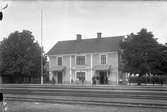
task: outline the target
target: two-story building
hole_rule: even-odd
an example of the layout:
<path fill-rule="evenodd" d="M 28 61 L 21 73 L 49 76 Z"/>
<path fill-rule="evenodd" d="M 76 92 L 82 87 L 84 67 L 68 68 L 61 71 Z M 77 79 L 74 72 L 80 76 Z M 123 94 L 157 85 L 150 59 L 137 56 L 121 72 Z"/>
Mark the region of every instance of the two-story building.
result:
<path fill-rule="evenodd" d="M 77 34 L 77 40 L 60 41 L 56 43 L 53 47 L 47 54 L 49 58 L 49 62 L 50 80 L 54 80 L 56 82 L 54 83 L 62 84 L 79 83 L 90 84 L 94 83 L 99 84 L 118 84 L 119 81 L 121 77 L 121 73 L 119 70 L 120 52 L 120 42 L 122 41 L 123 37 L 124 36 L 108 37 L 102 37 L 101 33 L 97 33 L 97 38 L 86 39 L 82 39 L 82 36 L 79 34 Z"/>

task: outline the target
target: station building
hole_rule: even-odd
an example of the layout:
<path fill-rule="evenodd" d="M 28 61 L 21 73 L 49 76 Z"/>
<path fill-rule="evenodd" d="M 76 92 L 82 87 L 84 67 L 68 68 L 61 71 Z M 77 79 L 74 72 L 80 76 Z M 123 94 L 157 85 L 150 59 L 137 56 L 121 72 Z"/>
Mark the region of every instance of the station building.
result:
<path fill-rule="evenodd" d="M 97 33 L 97 38 L 83 39 L 82 40 L 82 35 L 78 34 L 77 33 L 76 40 L 67 40 L 57 42 L 48 52 L 47 55 L 49 58 L 49 74 L 50 80 L 54 80 L 55 83 L 62 84 L 82 83 L 83 84 L 118 84 L 120 80 L 122 80 L 123 77 L 121 72 L 119 68 L 120 66 L 120 58 L 121 60 L 120 51 L 120 43 L 124 37 L 123 36 L 107 37 L 102 37 L 102 33 Z"/>

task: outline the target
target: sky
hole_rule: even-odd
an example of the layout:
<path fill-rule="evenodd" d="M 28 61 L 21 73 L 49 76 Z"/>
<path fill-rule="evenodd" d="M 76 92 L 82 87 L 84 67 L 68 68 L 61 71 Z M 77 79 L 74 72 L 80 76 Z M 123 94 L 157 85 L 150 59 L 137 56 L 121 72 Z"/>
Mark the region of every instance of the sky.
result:
<path fill-rule="evenodd" d="M 10 33 L 17 31 L 27 30 L 31 31 L 37 41 L 41 44 L 41 31 L 43 39 L 42 44 L 46 53 L 51 48 L 59 41 L 68 40 L 72 40 L 76 39 L 76 34 L 81 34 L 83 39 L 90 38 L 96 38 L 96 33 L 101 32 L 103 37 L 112 36 L 118 36 L 127 35 L 131 33 L 135 33 L 139 32 L 142 28 L 146 28 L 150 31 L 152 31 L 154 35 L 158 40 L 161 44 L 167 43 L 167 2 L 163 1 L 159 2 L 160 1 L 135 1 L 137 2 L 128 1 L 124 2 L 120 1 L 81 1 L 83 0 L 77 1 L 48 1 L 46 2 L 38 0 L 34 1 L 33 0 L 29 1 L 1 1 L 0 3 L 1 7 L 8 3 L 8 8 L 3 11 L 4 17 L 2 21 L 0 21 L 0 42 L 4 37 L 8 37 Z M 41 20 L 41 9 L 42 11 L 42 23 Z M 42 31 L 41 28 L 41 22 L 42 24 Z"/>

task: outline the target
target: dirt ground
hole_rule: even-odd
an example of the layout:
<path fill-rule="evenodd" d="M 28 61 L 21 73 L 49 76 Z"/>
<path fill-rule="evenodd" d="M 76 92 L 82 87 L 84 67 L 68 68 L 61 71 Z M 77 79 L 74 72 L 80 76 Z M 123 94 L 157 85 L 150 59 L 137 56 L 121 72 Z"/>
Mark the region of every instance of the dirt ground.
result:
<path fill-rule="evenodd" d="M 100 106 L 84 105 L 78 105 L 62 104 L 58 104 L 35 102 L 23 102 L 11 101 L 7 101 L 7 106 L 8 104 L 7 111 L 5 112 L 167 112 L 167 109 L 148 108 L 144 108 L 130 107 L 120 107 L 104 106 Z"/>

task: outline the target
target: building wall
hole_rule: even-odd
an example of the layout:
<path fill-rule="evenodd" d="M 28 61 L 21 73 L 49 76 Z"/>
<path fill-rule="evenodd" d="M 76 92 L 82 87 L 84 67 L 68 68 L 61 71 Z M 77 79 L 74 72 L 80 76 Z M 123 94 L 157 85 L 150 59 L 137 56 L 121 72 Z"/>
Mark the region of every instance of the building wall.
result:
<path fill-rule="evenodd" d="M 93 54 L 93 66 L 101 64 L 100 60 L 100 56 L 104 54 L 107 56 L 107 64 L 110 65 L 111 65 L 111 69 L 110 72 L 109 76 L 108 80 L 109 78 L 109 83 L 112 84 L 117 84 L 119 79 L 118 78 L 118 74 L 119 76 L 118 71 L 118 52 L 113 52 L 109 53 L 99 53 Z"/>
<path fill-rule="evenodd" d="M 89 83 L 90 85 L 91 81 L 91 73 L 89 67 L 90 69 L 90 64 L 91 64 L 90 60 L 91 60 L 90 54 L 75 54 L 77 55 L 73 55 L 72 58 L 72 69 L 73 67 L 72 72 L 72 77 L 73 75 L 72 79 L 74 80 L 74 83 L 81 83 L 81 81 L 77 80 L 76 75 L 77 72 L 85 72 L 85 79 L 84 83 L 87 84 Z M 76 56 L 85 56 L 85 65 L 76 65 Z"/>
<path fill-rule="evenodd" d="M 99 61 L 99 54 L 95 53 L 94 55 L 93 53 L 93 66 L 100 64 Z"/>
<path fill-rule="evenodd" d="M 119 79 L 118 78 L 118 53 L 117 52 L 113 52 L 108 54 L 109 55 L 108 58 L 108 64 L 112 65 L 111 66 L 110 75 L 109 79 L 109 83 L 113 84 L 117 84 Z"/>
<path fill-rule="evenodd" d="M 49 71 L 52 67 L 56 66 L 57 63 L 56 56 L 49 56 Z"/>
<path fill-rule="evenodd" d="M 86 65 L 91 66 L 91 54 L 87 54 L 86 57 Z"/>
<path fill-rule="evenodd" d="M 62 65 L 66 67 L 63 75 L 63 83 L 70 83 L 70 73 L 69 75 L 70 71 L 70 59 L 69 58 L 71 57 L 67 56 L 63 56 L 63 61 Z"/>
<path fill-rule="evenodd" d="M 113 52 L 109 53 L 97 53 L 89 54 L 91 53 L 87 54 L 77 54 L 80 55 L 85 55 L 86 57 L 86 67 L 90 68 L 88 69 L 83 69 L 81 68 L 80 70 L 76 69 L 72 69 L 71 72 L 72 73 L 70 77 L 70 56 L 71 58 L 71 68 L 76 67 L 77 67 L 76 62 L 76 56 L 78 55 L 64 55 L 63 58 L 63 66 L 67 67 L 66 68 L 63 76 L 63 83 L 70 83 L 72 78 L 75 84 L 76 80 L 76 72 L 78 71 L 82 71 L 86 72 L 86 76 L 85 79 L 86 77 L 85 83 L 89 83 L 89 85 L 92 81 L 92 76 L 96 73 L 93 71 L 91 76 L 91 54 L 93 58 L 92 63 L 93 61 L 92 66 L 92 67 L 96 65 L 99 65 L 100 63 L 100 57 L 102 54 L 106 54 L 107 56 L 107 64 L 111 65 L 111 68 L 109 76 L 109 84 L 117 84 L 118 80 L 119 80 L 118 77 L 119 73 L 118 72 L 118 53 L 116 52 Z M 49 68 L 51 68 L 55 66 L 57 66 L 57 57 L 59 56 L 51 56 L 49 58 L 50 60 L 49 64 Z"/>

